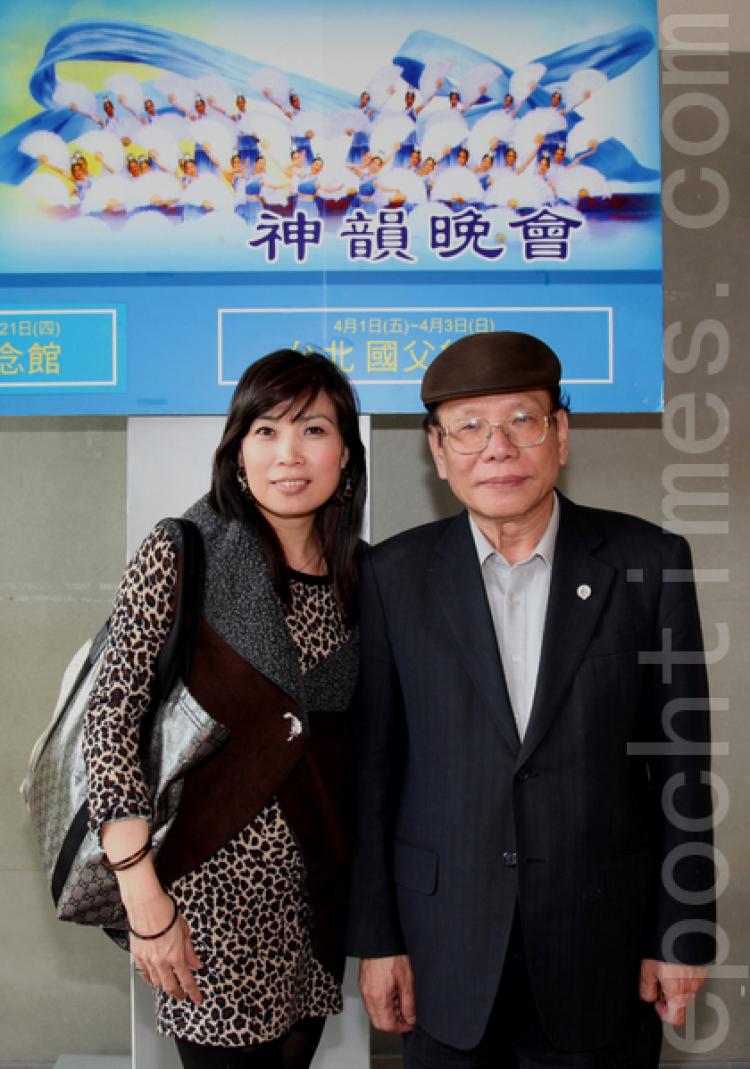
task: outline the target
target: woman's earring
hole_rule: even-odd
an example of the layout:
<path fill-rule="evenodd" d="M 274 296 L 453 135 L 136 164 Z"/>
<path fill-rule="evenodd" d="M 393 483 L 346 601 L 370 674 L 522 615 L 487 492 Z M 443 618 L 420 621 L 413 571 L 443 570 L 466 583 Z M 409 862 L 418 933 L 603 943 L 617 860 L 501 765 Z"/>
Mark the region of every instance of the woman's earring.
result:
<path fill-rule="evenodd" d="M 354 497 L 354 484 L 351 471 L 347 465 L 342 471 L 340 482 L 334 497 L 335 504 L 343 505 L 347 504 Z"/>
<path fill-rule="evenodd" d="M 243 496 L 250 500 L 254 500 L 253 495 L 250 489 L 245 469 L 243 465 L 238 463 L 237 468 L 237 481 Z"/>

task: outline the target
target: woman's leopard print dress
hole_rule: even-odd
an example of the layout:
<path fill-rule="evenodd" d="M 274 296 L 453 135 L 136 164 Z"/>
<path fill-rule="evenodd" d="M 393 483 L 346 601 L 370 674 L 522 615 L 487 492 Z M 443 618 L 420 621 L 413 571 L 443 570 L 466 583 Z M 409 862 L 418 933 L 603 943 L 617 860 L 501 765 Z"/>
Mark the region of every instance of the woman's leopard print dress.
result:
<path fill-rule="evenodd" d="M 156 992 L 157 1032 L 211 1046 L 240 1047 L 276 1039 L 301 1017 L 328 1015 L 341 1011 L 341 988 L 315 957 L 311 933 L 311 911 L 306 897 L 304 860 L 277 801 L 272 800 L 252 823 L 194 871 L 176 880 L 170 889 L 190 927 L 193 944 L 204 967 L 196 975 L 204 999 L 200 1006 Z M 130 562 L 117 593 L 105 663 L 90 705 L 85 744 L 89 776 L 91 824 L 97 828 L 104 822 L 136 816 L 151 818 L 138 758 L 138 725 L 148 700 L 155 659 L 169 629 L 176 570 L 175 547 L 167 531 L 157 526 Z M 291 572 L 291 601 L 285 617 L 304 672 L 331 654 L 349 638 L 327 580 Z"/>

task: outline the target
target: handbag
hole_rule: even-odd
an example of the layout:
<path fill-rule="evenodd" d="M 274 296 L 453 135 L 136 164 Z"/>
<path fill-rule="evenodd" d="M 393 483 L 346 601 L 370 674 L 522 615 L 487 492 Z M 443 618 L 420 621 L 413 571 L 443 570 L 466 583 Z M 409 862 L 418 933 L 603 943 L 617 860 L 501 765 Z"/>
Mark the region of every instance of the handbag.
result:
<path fill-rule="evenodd" d="M 58 919 L 120 931 L 128 929 L 115 874 L 108 865 L 97 834 L 88 827 L 87 777 L 83 751 L 84 724 L 90 698 L 103 664 L 110 621 L 77 651 L 66 669 L 51 722 L 33 748 L 21 792 L 29 810 Z M 182 519 L 172 521 L 181 531 L 173 625 L 158 656 L 150 703 L 141 725 L 141 757 L 152 808 L 152 850 L 157 854 L 177 814 L 184 775 L 213 754 L 228 739 L 228 731 L 205 712 L 188 691 L 183 680 L 188 679 L 200 621 L 205 573 L 204 549 L 200 532 L 192 522 Z"/>

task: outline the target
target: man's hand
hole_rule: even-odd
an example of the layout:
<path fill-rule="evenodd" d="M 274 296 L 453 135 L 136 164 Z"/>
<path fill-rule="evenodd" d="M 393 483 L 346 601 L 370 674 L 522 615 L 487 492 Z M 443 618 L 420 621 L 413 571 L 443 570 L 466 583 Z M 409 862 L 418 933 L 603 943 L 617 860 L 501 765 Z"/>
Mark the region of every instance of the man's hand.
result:
<path fill-rule="evenodd" d="M 640 978 L 640 996 L 642 1000 L 653 1003 L 656 1011 L 663 1022 L 677 1026 L 683 1025 L 685 1021 L 686 1009 L 704 983 L 707 973 L 707 967 L 666 963 L 652 959 L 643 959 L 641 963 Z"/>
<path fill-rule="evenodd" d="M 416 1021 L 413 976 L 410 960 L 407 955 L 364 959 L 360 962 L 359 987 L 367 1012 L 374 1027 L 385 1032 L 406 1033 L 411 1031 Z"/>

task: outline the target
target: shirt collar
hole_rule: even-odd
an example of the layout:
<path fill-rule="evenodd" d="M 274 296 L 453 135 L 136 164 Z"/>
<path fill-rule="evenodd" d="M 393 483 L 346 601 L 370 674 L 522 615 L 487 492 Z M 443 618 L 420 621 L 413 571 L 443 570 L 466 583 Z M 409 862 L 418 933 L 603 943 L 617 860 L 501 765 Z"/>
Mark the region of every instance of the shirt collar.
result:
<path fill-rule="evenodd" d="M 551 568 L 553 563 L 555 546 L 560 520 L 560 509 L 558 496 L 556 491 L 553 495 L 553 507 L 549 522 L 536 547 L 529 556 L 528 561 L 538 556 Z M 480 529 L 473 517 L 469 513 L 469 522 L 479 561 L 481 567 L 493 554 L 502 560 L 506 560 L 492 545 Z"/>

